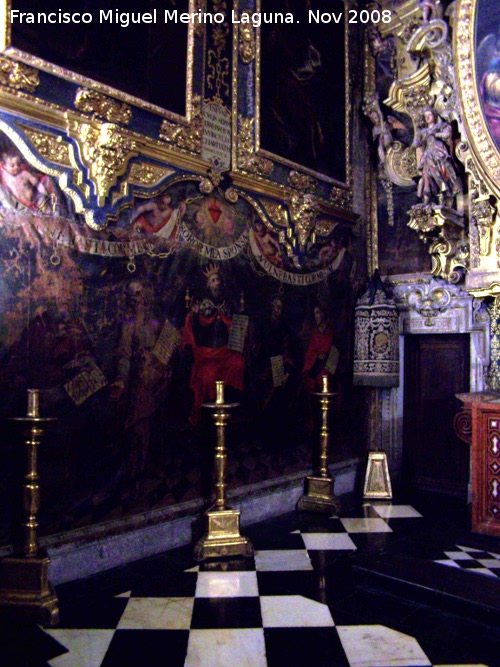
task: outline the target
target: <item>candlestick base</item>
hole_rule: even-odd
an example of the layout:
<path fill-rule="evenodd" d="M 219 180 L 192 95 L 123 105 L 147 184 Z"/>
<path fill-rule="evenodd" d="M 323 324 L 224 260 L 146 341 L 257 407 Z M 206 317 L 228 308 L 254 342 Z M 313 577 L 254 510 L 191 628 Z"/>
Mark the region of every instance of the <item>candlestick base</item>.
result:
<path fill-rule="evenodd" d="M 332 477 L 306 476 L 304 484 L 304 494 L 299 500 L 297 504 L 297 509 L 302 510 L 326 513 L 331 513 L 340 514 L 340 502 L 334 493 L 334 481 Z"/>
<path fill-rule="evenodd" d="M 6 556 L 0 562 L 0 614 L 5 614 L 17 619 L 29 619 L 46 626 L 56 626 L 59 622 L 59 615 L 58 598 L 48 579 L 48 567 L 50 559 L 44 550 L 39 550 L 36 556 Z"/>
<path fill-rule="evenodd" d="M 232 556 L 243 556 L 247 557 L 252 556 L 254 552 L 253 547 L 249 539 L 240 534 L 240 514 L 239 510 L 229 509 L 219 510 L 212 508 L 205 513 L 205 518 L 207 530 L 205 534 L 198 542 L 194 551 L 194 558 L 199 561 L 211 558 L 218 558 Z"/>

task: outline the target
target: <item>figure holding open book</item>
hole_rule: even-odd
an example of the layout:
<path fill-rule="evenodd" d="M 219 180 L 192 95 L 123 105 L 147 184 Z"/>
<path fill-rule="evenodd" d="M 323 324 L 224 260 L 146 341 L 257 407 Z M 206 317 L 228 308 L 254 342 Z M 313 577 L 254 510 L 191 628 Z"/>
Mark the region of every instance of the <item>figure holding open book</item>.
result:
<path fill-rule="evenodd" d="M 139 494 L 139 484 L 146 471 L 150 446 L 152 420 L 165 395 L 168 379 L 169 362 L 175 348 L 179 342 L 180 336 L 175 328 L 168 320 L 163 322 L 156 318 L 153 312 L 153 289 L 138 280 L 131 280 L 127 286 L 128 316 L 123 324 L 118 347 L 117 370 L 115 381 L 111 386 L 111 397 L 122 402 L 124 417 L 125 439 L 125 459 L 127 482 L 131 484 L 131 498 L 136 499 Z"/>
<path fill-rule="evenodd" d="M 192 424 L 196 424 L 200 418 L 202 403 L 215 399 L 216 380 L 223 380 L 226 386 L 240 391 L 244 390 L 244 380 L 245 362 L 242 345 L 234 345 L 234 336 L 230 336 L 234 317 L 225 296 L 224 281 L 218 264 L 210 264 L 204 271 L 206 282 L 205 296 L 198 302 L 193 302 L 187 315 L 182 335 L 182 346 L 187 356 L 191 357 L 192 365 L 190 380 L 190 387 L 193 393 L 193 406 L 190 419 Z M 243 331 L 241 338 L 247 333 Z"/>

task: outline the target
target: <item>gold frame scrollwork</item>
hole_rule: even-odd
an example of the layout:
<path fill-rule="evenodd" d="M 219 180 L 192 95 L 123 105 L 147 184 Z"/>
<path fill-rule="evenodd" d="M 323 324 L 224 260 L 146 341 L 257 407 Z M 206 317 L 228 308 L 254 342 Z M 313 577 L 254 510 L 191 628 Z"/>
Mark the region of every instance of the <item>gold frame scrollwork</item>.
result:
<path fill-rule="evenodd" d="M 344 62 L 345 78 L 345 157 L 346 175 L 345 182 L 341 182 L 329 176 L 270 152 L 262 148 L 260 143 L 261 83 L 261 41 L 260 28 L 244 22 L 234 30 L 233 66 L 233 90 L 238 91 L 239 67 L 249 66 L 253 68 L 252 83 L 254 92 L 253 97 L 255 105 L 252 114 L 242 114 L 240 103 L 235 92 L 233 124 L 233 168 L 237 181 L 244 180 L 244 174 L 248 174 L 254 181 L 258 181 L 258 191 L 275 197 L 278 181 L 277 169 L 285 170 L 287 184 L 284 189 L 300 194 L 304 192 L 304 187 L 321 199 L 328 201 L 332 208 L 350 211 L 352 206 L 352 159 L 351 136 L 352 94 L 350 78 L 350 49 L 349 26 L 346 20 L 344 34 L 345 58 Z M 234 7 L 237 14 L 251 14 L 247 3 L 235 0 Z M 260 13 L 265 10 L 262 5 L 262 0 L 255 0 L 255 12 Z M 347 0 L 343 1 L 347 9 Z"/>
<path fill-rule="evenodd" d="M 475 48 L 475 27 L 477 16 L 478 0 L 458 0 L 456 9 L 455 24 L 454 55 L 458 91 L 463 109 L 463 121 L 473 159 L 476 164 L 480 174 L 496 196 L 500 198 L 500 152 L 488 130 L 487 125 L 482 109 L 476 77 Z"/>
<path fill-rule="evenodd" d="M 182 116 L 166 109 L 112 87 L 60 66 L 51 63 L 39 57 L 15 48 L 12 44 L 12 30 L 9 18 L 12 0 L 0 0 L 0 52 L 13 61 L 25 64 L 16 66 L 14 74 L 9 75 L 19 80 L 20 75 L 23 80 L 30 79 L 30 69 L 44 71 L 71 82 L 79 84 L 82 88 L 91 89 L 97 95 L 102 97 L 109 96 L 125 103 L 177 121 L 190 123 L 191 117 L 193 82 L 194 38 L 200 25 L 192 22 L 187 25 L 188 35 L 186 73 L 186 115 Z M 196 12 L 204 0 L 189 0 L 189 12 Z M 0 78 L 0 84 L 4 82 Z"/>

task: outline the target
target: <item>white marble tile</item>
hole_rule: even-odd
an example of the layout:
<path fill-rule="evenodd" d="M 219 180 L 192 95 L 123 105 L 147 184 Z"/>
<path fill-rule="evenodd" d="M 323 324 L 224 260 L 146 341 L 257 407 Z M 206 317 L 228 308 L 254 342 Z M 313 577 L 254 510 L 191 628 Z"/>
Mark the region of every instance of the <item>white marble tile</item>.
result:
<path fill-rule="evenodd" d="M 118 598 L 130 598 L 132 594 L 132 592 L 130 589 L 129 591 L 119 594 L 114 597 Z"/>
<path fill-rule="evenodd" d="M 108 648 L 114 634 L 114 630 L 78 629 L 52 629 L 44 631 L 62 645 L 67 648 L 70 652 L 54 658 L 47 663 L 52 667 L 100 667 Z"/>
<path fill-rule="evenodd" d="M 199 572 L 199 565 L 196 565 L 196 566 L 189 568 L 183 571 L 186 572 Z"/>
<path fill-rule="evenodd" d="M 500 567 L 500 563 L 498 559 L 494 558 L 480 558 L 482 559 L 477 559 L 480 564 L 487 568 L 497 569 L 497 571 Z"/>
<path fill-rule="evenodd" d="M 473 560 L 473 557 L 467 553 L 462 551 L 444 551 L 445 555 L 455 560 Z"/>
<path fill-rule="evenodd" d="M 316 627 L 335 626 L 329 609 L 327 605 L 318 602 L 299 595 L 287 595 L 283 596 L 261 596 L 260 600 L 263 623 L 263 627 Z"/>
<path fill-rule="evenodd" d="M 383 504 L 371 503 L 371 505 L 380 517 L 385 519 L 398 518 L 417 518 L 423 516 L 415 509 L 409 505 L 399 505 Z"/>
<path fill-rule="evenodd" d="M 432 665 L 415 638 L 409 636 L 381 625 L 360 625 L 358 626 L 336 626 L 343 647 L 351 667 L 410 667 Z"/>
<path fill-rule="evenodd" d="M 258 596 L 258 588 L 256 571 L 228 571 L 224 572 L 216 571 L 203 571 L 198 574 L 195 597 L 211 598 L 226 597 L 251 597 Z"/>
<path fill-rule="evenodd" d="M 117 629 L 189 629 L 191 621 L 194 603 L 194 598 L 170 597 L 166 598 L 131 598 L 118 624 Z"/>
<path fill-rule="evenodd" d="M 189 637 L 185 667 L 267 667 L 267 663 L 265 651 L 264 632 L 262 628 L 252 629 L 211 629 L 191 630 Z"/>
<path fill-rule="evenodd" d="M 457 549 L 458 548 L 465 552 L 476 552 L 480 550 L 477 548 L 467 547 L 459 545 L 457 545 Z M 481 551 L 485 551 L 487 553 L 493 558 L 500 560 L 500 554 L 491 552 L 485 550 L 481 550 Z M 472 556 L 474 556 L 474 553 L 472 553 Z"/>
<path fill-rule="evenodd" d="M 347 533 L 303 533 L 302 536 L 307 549 L 310 550 L 356 550 L 356 546 Z"/>
<path fill-rule="evenodd" d="M 447 565 L 445 566 L 453 567 L 461 569 L 459 564 L 455 561 L 454 560 L 450 560 L 444 559 L 446 560 L 436 560 L 433 562 L 440 564 Z"/>
<path fill-rule="evenodd" d="M 490 570 L 486 568 L 471 568 L 473 569 L 468 568 L 467 571 L 472 572 L 479 574 L 497 578 L 496 574 Z"/>
<path fill-rule="evenodd" d="M 255 561 L 256 571 L 282 571 L 305 570 L 314 570 L 306 550 L 261 550 L 255 552 Z"/>
<path fill-rule="evenodd" d="M 362 518 L 342 518 L 341 521 L 345 529 L 350 533 L 379 533 L 394 532 L 382 518 L 370 517 L 364 517 Z"/>

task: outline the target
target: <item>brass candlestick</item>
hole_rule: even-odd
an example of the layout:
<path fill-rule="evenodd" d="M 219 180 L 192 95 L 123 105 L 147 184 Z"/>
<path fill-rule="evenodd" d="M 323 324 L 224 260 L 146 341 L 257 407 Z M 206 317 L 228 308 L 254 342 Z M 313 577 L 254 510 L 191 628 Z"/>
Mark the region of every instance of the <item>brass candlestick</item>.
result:
<path fill-rule="evenodd" d="M 226 503 L 226 467 L 227 459 L 225 439 L 225 429 L 230 417 L 230 411 L 238 406 L 238 403 L 224 403 L 224 385 L 223 381 L 216 381 L 216 403 L 207 403 L 202 406 L 213 411 L 212 417 L 216 428 L 217 437 L 215 453 L 215 468 L 216 478 L 214 506 L 205 512 L 206 530 L 205 534 L 198 542 L 194 551 L 194 558 L 200 561 L 209 558 L 217 558 L 231 556 L 253 556 L 253 547 L 248 539 L 240 534 L 240 511 L 229 508 Z"/>
<path fill-rule="evenodd" d="M 322 391 L 313 393 L 319 400 L 322 418 L 320 433 L 320 444 L 319 467 L 315 474 L 305 477 L 304 494 L 297 503 L 297 509 L 338 514 L 340 510 L 340 503 L 334 492 L 334 481 L 328 470 L 328 453 L 329 441 L 328 414 L 332 399 L 337 394 L 329 391 L 328 382 L 328 376 L 323 376 L 322 381 Z"/>
<path fill-rule="evenodd" d="M 48 567 L 50 559 L 45 551 L 38 545 L 38 525 L 37 515 L 40 504 L 40 490 L 37 466 L 38 450 L 44 431 L 41 427 L 56 418 L 44 418 L 39 416 L 39 389 L 28 389 L 27 417 L 11 418 L 11 421 L 19 423 L 27 427 L 25 431 L 25 441 L 27 460 L 22 492 L 23 511 L 22 532 L 22 544 L 15 546 L 14 555 L 3 558 L 0 562 L 0 612 L 5 612 L 21 618 L 29 618 L 48 626 L 55 626 L 59 621 L 58 597 L 48 579 Z"/>

